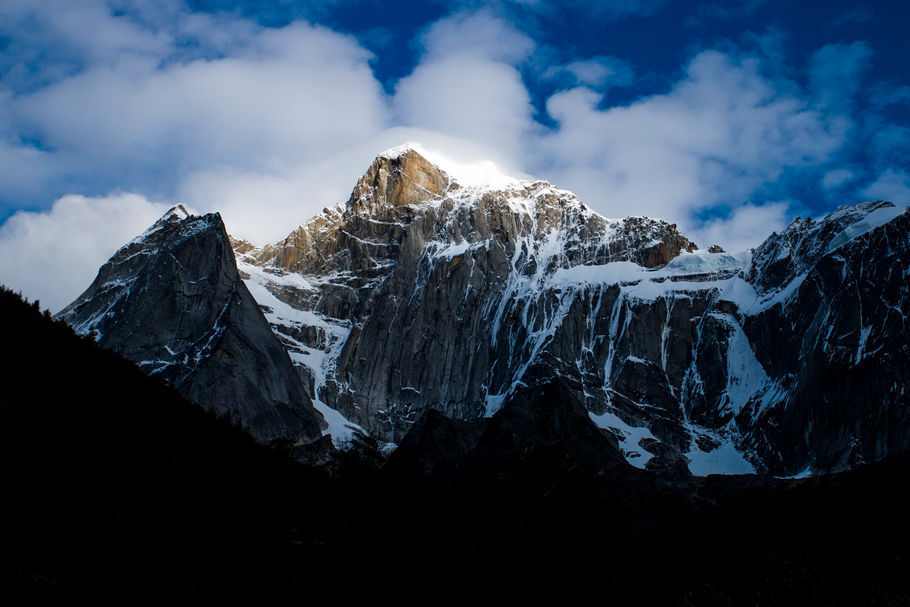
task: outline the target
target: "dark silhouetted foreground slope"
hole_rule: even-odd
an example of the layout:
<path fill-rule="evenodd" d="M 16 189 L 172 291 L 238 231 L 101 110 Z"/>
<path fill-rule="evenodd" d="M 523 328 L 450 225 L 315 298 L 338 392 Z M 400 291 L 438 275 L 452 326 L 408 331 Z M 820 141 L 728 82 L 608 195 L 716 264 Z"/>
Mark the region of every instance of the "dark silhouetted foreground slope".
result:
<path fill-rule="evenodd" d="M 797 481 L 742 477 L 692 478 L 672 469 L 659 474 L 628 467 L 615 452 L 596 462 L 588 456 L 600 440 L 553 388 L 516 396 L 489 422 L 449 424 L 437 414 L 414 425 L 429 437 L 412 436 L 386 465 L 368 447 L 341 455 L 325 470 L 312 470 L 258 444 L 243 431 L 181 399 L 175 391 L 30 306 L 6 290 L 0 293 L 2 396 L 0 400 L 0 471 L 5 513 L 0 521 L 0 594 L 26 591 L 33 599 L 73 600 L 81 595 L 119 604 L 175 604 L 189 601 L 261 604 L 468 603 L 570 603 L 590 596 L 603 603 L 707 605 L 910 604 L 910 528 L 906 515 L 910 463 L 902 457 L 841 474 Z M 573 444 L 569 435 L 581 432 L 585 441 Z"/>
<path fill-rule="evenodd" d="M 305 575 L 288 522 L 304 512 L 305 487 L 315 489 L 314 480 L 301 478 L 302 468 L 253 441 L 250 435 L 181 398 L 173 388 L 142 374 L 134 364 L 77 336 L 63 323 L 55 322 L 5 289 L 0 295 L 3 382 L 0 404 L 0 467 L 7 511 L 2 520 L 2 584 L 58 597 L 101 593 L 123 604 L 181 596 L 188 592 L 257 596 L 262 588 L 285 588 L 295 575 Z"/>

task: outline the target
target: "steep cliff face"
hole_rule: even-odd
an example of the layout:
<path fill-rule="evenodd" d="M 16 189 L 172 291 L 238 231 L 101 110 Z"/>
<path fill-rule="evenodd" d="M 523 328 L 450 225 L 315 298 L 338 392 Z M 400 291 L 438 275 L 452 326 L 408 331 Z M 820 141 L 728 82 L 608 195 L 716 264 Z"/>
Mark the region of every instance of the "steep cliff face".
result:
<path fill-rule="evenodd" d="M 743 328 L 753 347 L 757 359 L 769 378 L 743 411 L 740 425 L 752 428 L 742 446 L 759 454 L 770 469 L 792 470 L 788 462 L 803 461 L 814 469 L 841 469 L 863 461 L 875 461 L 910 448 L 910 396 L 906 390 L 910 374 L 910 336 L 907 325 L 910 306 L 910 214 L 888 203 L 874 202 L 840 209 L 821 221 L 797 220 L 782 233 L 773 236 L 757 249 L 745 276 L 759 293 L 777 292 L 772 304 L 743 318 Z"/>
<path fill-rule="evenodd" d="M 186 397 L 202 405 L 241 420 L 258 439 L 266 442 L 281 438 L 305 443 L 319 437 L 325 423 L 314 409 L 289 358 L 238 274 L 228 237 L 219 215 L 192 216 L 180 205 L 171 210 L 143 234 L 119 250 L 100 270 L 91 287 L 58 315 L 80 333 L 93 336 L 100 344 L 136 362 L 145 373 L 166 378 Z"/>
<path fill-rule="evenodd" d="M 452 443 L 452 453 L 475 449 L 467 421 L 493 417 L 505 407 L 519 407 L 496 418 L 522 420 L 556 398 L 570 427 L 586 434 L 585 445 L 604 444 L 635 466 L 701 474 L 763 471 L 783 475 L 838 470 L 910 449 L 910 345 L 905 327 L 910 309 L 910 215 L 885 201 L 842 208 L 818 221 L 800 219 L 749 253 L 732 255 L 715 248 L 701 252 L 670 223 L 644 218 L 607 219 L 591 211 L 576 197 L 545 182 L 514 180 L 486 167 L 448 162 L 408 145 L 380 155 L 357 184 L 349 200 L 312 218 L 281 242 L 261 248 L 228 238 L 218 216 L 193 217 L 177 207 L 103 266 L 91 288 L 60 315 L 78 329 L 169 380 L 197 402 L 239 416 L 262 441 L 285 437 L 303 443 L 318 436 L 320 425 L 340 443 L 360 432 L 397 444 L 430 408 L 459 422 L 428 416 L 420 426 Z M 577 411 L 585 412 L 593 424 L 577 422 Z M 426 438 L 410 441 L 430 453 Z M 521 397 L 548 391 L 544 400 Z"/>
<path fill-rule="evenodd" d="M 907 216 L 887 203 L 870 203 L 842 209 L 819 222 L 799 220 L 750 254 L 702 253 L 672 225 L 646 218 L 606 219 L 587 209 L 575 196 L 541 181 L 521 181 L 494 175 L 487 186 L 415 148 L 405 147 L 382 154 L 358 183 L 349 201 L 305 223 L 280 244 L 237 252 L 249 286 L 306 379 L 317 405 L 338 416 L 335 429 L 351 424 L 383 440 L 398 442 L 427 407 L 461 420 L 494 415 L 518 388 L 559 380 L 564 396 L 588 411 L 592 420 L 615 439 L 628 461 L 638 466 L 675 467 L 687 463 L 694 473 L 767 471 L 780 474 L 837 469 L 906 448 L 906 346 L 901 327 L 909 307 L 902 265 L 907 260 Z M 886 381 L 863 369 L 884 363 L 890 375 Z M 884 398 L 886 404 L 872 417 L 867 410 Z"/>
<path fill-rule="evenodd" d="M 410 149 L 380 156 L 359 183 L 348 202 L 313 219 L 278 245 L 242 255 L 241 269 L 252 277 L 254 294 L 267 308 L 267 315 L 291 349 L 293 359 L 312 371 L 315 395 L 370 432 L 386 440 L 398 441 L 423 409 L 431 406 L 457 418 L 473 418 L 495 411 L 546 341 L 546 335 L 515 335 L 515 317 L 531 318 L 519 297 L 529 290 L 536 292 L 549 275 L 585 262 L 604 263 L 626 259 L 648 266 L 658 265 L 695 246 L 666 223 L 642 218 L 610 221 L 590 211 L 575 196 L 543 182 L 509 181 L 503 189 L 466 186 Z M 283 304 L 307 313 L 296 313 L 269 299 L 264 290 Z"/>

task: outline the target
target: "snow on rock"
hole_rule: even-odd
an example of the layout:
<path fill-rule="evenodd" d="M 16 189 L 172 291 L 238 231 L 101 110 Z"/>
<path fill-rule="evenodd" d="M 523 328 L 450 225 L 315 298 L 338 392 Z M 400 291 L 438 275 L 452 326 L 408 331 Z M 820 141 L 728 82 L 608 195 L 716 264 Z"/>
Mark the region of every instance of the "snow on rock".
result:
<path fill-rule="evenodd" d="M 543 376 L 573 378 L 581 404 L 600 413 L 591 419 L 615 433 L 630 462 L 640 467 L 663 458 L 689 459 L 692 473 L 743 473 L 772 466 L 805 466 L 798 462 L 779 462 L 761 431 L 770 433 L 793 401 L 799 365 L 768 365 L 769 352 L 791 329 L 791 314 L 816 314 L 818 306 L 802 302 L 821 287 L 812 275 L 818 263 L 903 214 L 888 203 L 867 203 L 839 210 L 815 222 L 800 219 L 752 251 L 736 254 L 699 251 L 670 224 L 646 218 L 607 219 L 590 210 L 576 197 L 545 182 L 513 179 L 489 163 L 461 164 L 413 143 L 384 151 L 358 183 L 347 204 L 328 209 L 277 244 L 246 253 L 240 269 L 249 275 L 247 283 L 295 362 L 313 378 L 317 405 L 337 411 L 336 441 L 343 442 L 347 432 L 364 431 L 382 440 L 398 440 L 427 406 L 439 407 L 450 417 L 469 418 L 494 415 L 510 395 L 543 368 Z M 852 364 L 881 349 L 878 334 L 867 321 L 846 344 Z M 834 331 L 835 311 L 810 321 L 810 330 Z M 778 325 L 767 335 L 749 323 L 759 316 Z M 791 346 L 787 357 L 812 343 Z M 699 448 L 696 436 L 711 435 Z M 649 440 L 662 444 L 649 452 Z"/>
<path fill-rule="evenodd" d="M 697 441 L 693 441 L 693 449 L 685 454 L 689 461 L 689 469 L 692 474 L 699 476 L 705 476 L 713 474 L 731 475 L 742 474 L 754 474 L 757 469 L 738 451 L 733 443 L 729 441 L 722 442 L 719 446 L 709 451 L 703 451 L 697 445 Z"/>
<path fill-rule="evenodd" d="M 907 207 L 894 207 L 880 207 L 862 216 L 854 222 L 849 224 L 829 242 L 826 254 L 829 254 L 843 245 L 891 221 L 907 212 Z M 834 219 L 838 216 L 836 212 L 828 217 L 829 221 Z M 845 211 L 841 211 L 842 216 Z"/>
<path fill-rule="evenodd" d="M 768 387 L 770 379 L 764 369 L 756 358 L 751 345 L 741 326 L 732 318 L 728 315 L 722 316 L 731 329 L 731 334 L 728 339 L 727 360 L 727 380 L 726 393 L 728 405 L 734 414 L 738 414 L 749 401 L 757 394 Z"/>
<path fill-rule="evenodd" d="M 690 253 L 683 253 L 669 262 L 664 270 L 665 275 L 680 274 L 709 274 L 742 270 L 751 255 L 747 252 L 738 254 L 720 253 L 713 253 L 702 251 L 697 251 Z"/>
<path fill-rule="evenodd" d="M 365 430 L 322 401 L 320 393 L 326 383 L 327 377 L 334 372 L 336 360 L 351 330 L 349 323 L 341 323 L 311 310 L 300 310 L 279 299 L 272 291 L 289 286 L 299 289 L 314 290 L 314 284 L 297 273 L 272 273 L 246 261 L 238 261 L 238 269 L 249 277 L 243 280 L 256 301 L 263 310 L 265 316 L 287 348 L 292 362 L 299 367 L 304 367 L 313 379 L 312 404 L 323 416 L 328 425 L 323 431 L 324 435 L 330 435 L 337 448 L 346 448 L 354 438 L 355 433 L 366 434 Z M 322 347 L 314 347 L 292 337 L 308 326 L 320 329 L 326 337 Z"/>
<path fill-rule="evenodd" d="M 436 151 L 432 151 L 415 142 L 410 142 L 389 149 L 381 153 L 378 157 L 393 160 L 413 150 L 446 173 L 462 186 L 478 190 L 497 190 L 504 189 L 521 184 L 521 180 L 504 174 L 492 161 L 485 161 L 466 163 L 454 160 Z"/>
<path fill-rule="evenodd" d="M 607 412 L 597 415 L 589 411 L 589 417 L 598 427 L 609 431 L 618 439 L 623 454 L 627 461 L 634 466 L 643 469 L 652 457 L 651 453 L 641 446 L 641 442 L 645 440 L 657 440 L 647 427 L 635 427 L 626 423 L 614 413 Z"/>

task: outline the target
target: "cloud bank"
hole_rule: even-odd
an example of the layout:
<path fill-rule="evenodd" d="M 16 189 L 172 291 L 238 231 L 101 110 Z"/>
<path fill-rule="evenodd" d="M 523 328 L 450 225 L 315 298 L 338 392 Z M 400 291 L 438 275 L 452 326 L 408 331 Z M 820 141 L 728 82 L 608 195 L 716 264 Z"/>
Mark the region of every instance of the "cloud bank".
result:
<path fill-rule="evenodd" d="M 355 38 L 299 19 L 281 28 L 266 27 L 231 13 L 195 14 L 178 2 L 113 11 L 106 2 L 62 2 L 55 11 L 38 10 L 31 2 L 12 0 L 0 6 L 0 33 L 15 42 L 0 67 L 0 202 L 12 216 L 0 227 L 0 280 L 58 310 L 88 285 L 98 267 L 119 246 L 144 229 L 172 203 L 183 202 L 202 212 L 220 211 L 231 233 L 258 243 L 275 241 L 325 206 L 343 200 L 377 152 L 415 139 L 456 159 L 490 158 L 508 172 L 543 178 L 574 192 L 605 216 L 650 215 L 674 221 L 704 247 L 715 242 L 732 250 L 750 247 L 806 209 L 872 197 L 910 203 L 910 180 L 904 163 L 910 129 L 888 123 L 873 111 L 856 109 L 873 51 L 861 42 L 823 46 L 804 65 L 783 65 L 770 44 L 724 44 L 692 50 L 678 74 L 659 91 L 613 106 L 608 90 L 636 83 L 637 69 L 623 59 L 600 54 L 552 62 L 553 51 L 491 9 L 459 11 L 430 24 L 415 37 L 416 67 L 388 88 L 376 79 L 371 63 L 377 58 Z M 618 3 L 604 19 L 657 10 L 660 3 Z M 533 3 L 527 9 L 543 15 L 553 7 Z M 816 202 L 795 198 L 794 191 L 813 196 Z"/>

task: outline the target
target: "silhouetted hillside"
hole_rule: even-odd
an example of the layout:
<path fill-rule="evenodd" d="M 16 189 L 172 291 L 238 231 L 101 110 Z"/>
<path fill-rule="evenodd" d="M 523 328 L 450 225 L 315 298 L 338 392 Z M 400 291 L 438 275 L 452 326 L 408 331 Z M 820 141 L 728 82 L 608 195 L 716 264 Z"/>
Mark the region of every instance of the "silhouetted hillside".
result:
<path fill-rule="evenodd" d="M 262 585 L 284 587 L 298 575 L 299 544 L 289 521 L 305 520 L 307 491 L 316 489 L 318 478 L 254 441 L 246 432 L 182 399 L 173 389 L 142 374 L 134 364 L 75 335 L 72 330 L 5 290 L 0 293 L 3 345 L 0 363 L 4 377 L 0 407 L 0 467 L 8 510 L 2 526 L 3 583 L 53 596 L 100 592 L 124 603 L 194 594 L 259 595 Z"/>
<path fill-rule="evenodd" d="M 559 390 L 546 390 L 511 403 L 483 430 L 432 418 L 414 426 L 447 438 L 437 454 L 433 442 L 414 437 L 386 466 L 365 443 L 359 452 L 343 454 L 325 470 L 309 469 L 253 441 L 246 432 L 184 401 L 170 388 L 141 374 L 133 364 L 79 337 L 9 291 L 0 292 L 3 386 L 0 401 L 0 467 L 6 512 L 0 524 L 1 594 L 24 591 L 35 599 L 72 600 L 81 595 L 121 604 L 173 604 L 192 600 L 259 604 L 468 603 L 567 603 L 590 597 L 602 603 L 707 605 L 910 604 L 910 529 L 906 517 L 910 466 L 904 457 L 843 474 L 796 481 L 743 477 L 690 478 L 637 471 L 606 461 L 597 472 L 585 463 L 586 444 L 569 445 L 546 413 L 547 398 L 559 400 Z M 573 432 L 572 410 L 553 403 L 559 426 Z M 533 428 L 520 438 L 514 428 Z"/>

